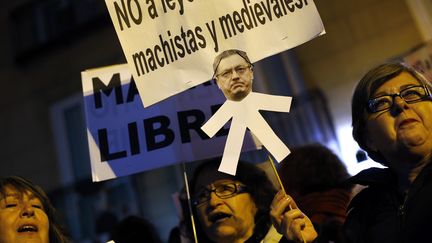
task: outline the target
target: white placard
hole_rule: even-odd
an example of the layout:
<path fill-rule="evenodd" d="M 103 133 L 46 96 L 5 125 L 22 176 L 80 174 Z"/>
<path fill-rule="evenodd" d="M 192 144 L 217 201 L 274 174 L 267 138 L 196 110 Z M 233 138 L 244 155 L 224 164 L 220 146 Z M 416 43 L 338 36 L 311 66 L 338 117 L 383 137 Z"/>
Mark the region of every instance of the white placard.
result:
<path fill-rule="evenodd" d="M 106 4 L 129 66 L 135 80 L 144 105 L 146 107 L 211 79 L 213 74 L 212 65 L 214 57 L 223 50 L 230 49 L 239 49 L 247 52 L 252 63 L 299 45 L 325 33 L 323 25 L 313 0 L 161 0 L 106 0 Z"/>

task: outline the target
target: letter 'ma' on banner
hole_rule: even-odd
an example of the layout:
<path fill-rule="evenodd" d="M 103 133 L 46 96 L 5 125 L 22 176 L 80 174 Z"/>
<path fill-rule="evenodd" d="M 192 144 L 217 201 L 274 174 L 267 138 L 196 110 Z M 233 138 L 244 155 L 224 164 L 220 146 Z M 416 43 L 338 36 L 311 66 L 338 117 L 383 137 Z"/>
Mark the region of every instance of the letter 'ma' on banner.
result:
<path fill-rule="evenodd" d="M 212 116 L 225 100 L 222 94 L 217 89 L 217 85 L 211 82 L 204 84 L 163 101 L 151 107 L 144 108 L 141 101 L 134 81 L 127 65 L 123 64 L 90 70 L 82 72 L 82 79 L 88 138 L 93 181 L 100 181 L 136 173 L 182 162 L 189 162 L 222 155 L 228 130 L 225 126 L 216 134 L 216 138 L 210 139 L 200 128 L 208 118 Z M 250 150 L 259 148 L 249 135 L 245 141 L 244 150 Z"/>
<path fill-rule="evenodd" d="M 207 81 L 213 76 L 212 63 L 215 56 L 226 49 L 239 49 L 248 53 L 250 60 L 254 62 L 294 47 L 325 33 L 323 25 L 313 0 L 277 0 L 273 1 L 265 0 L 244 0 L 230 1 L 226 0 L 150 1 L 124 0 L 105 0 L 109 12 L 128 64 L 143 103 L 146 107 Z"/>

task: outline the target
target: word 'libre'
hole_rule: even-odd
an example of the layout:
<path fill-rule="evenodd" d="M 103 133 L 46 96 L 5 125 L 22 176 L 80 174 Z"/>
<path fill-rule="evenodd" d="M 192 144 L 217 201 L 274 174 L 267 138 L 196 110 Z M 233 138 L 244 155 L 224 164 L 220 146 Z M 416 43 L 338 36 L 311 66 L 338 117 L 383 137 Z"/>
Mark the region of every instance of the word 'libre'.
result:
<path fill-rule="evenodd" d="M 201 129 L 206 120 L 206 114 L 213 114 L 219 109 L 222 104 L 209 105 L 208 110 L 194 109 L 188 109 L 177 111 L 174 116 L 162 115 L 154 115 L 138 121 L 129 122 L 122 127 L 114 129 L 104 127 L 96 130 L 94 136 L 99 147 L 101 162 L 114 160 L 141 154 L 144 151 L 149 152 L 164 148 L 176 143 L 186 144 L 191 143 L 193 134 L 198 135 L 198 139 L 205 140 L 210 139 Z M 121 80 L 120 73 L 113 73 L 107 85 L 98 77 L 92 77 L 93 91 L 93 95 L 89 99 L 94 101 L 90 103 L 97 110 L 107 108 L 111 105 L 104 104 L 104 101 L 118 106 L 134 102 L 135 95 L 139 95 L 136 85 L 132 77 L 130 77 L 129 85 L 121 85 Z M 125 144 L 116 143 L 112 144 L 112 138 L 127 138 Z M 223 128 L 216 134 L 217 137 L 226 136 L 229 129 Z M 212 85 L 211 81 L 202 85 L 207 86 Z"/>
<path fill-rule="evenodd" d="M 179 134 L 175 134 L 172 122 L 168 116 L 163 116 L 163 115 L 147 118 L 142 120 L 142 131 L 139 131 L 139 122 L 134 122 L 128 123 L 126 131 L 125 130 L 119 131 L 109 131 L 107 128 L 97 129 L 97 139 L 100 150 L 101 161 L 108 161 L 127 157 L 129 154 L 133 156 L 141 153 L 142 144 L 145 140 L 146 150 L 148 152 L 167 147 L 174 143 L 179 137 L 182 144 L 191 143 L 191 131 L 195 131 L 195 133 L 199 135 L 200 139 L 205 140 L 210 139 L 200 128 L 205 122 L 205 115 L 203 111 L 196 109 L 177 112 L 176 118 L 179 129 Z M 112 136 L 122 136 L 114 133 L 126 133 L 129 143 L 126 148 L 116 151 L 111 151 L 109 144 L 109 132 L 113 132 Z M 216 135 L 216 137 L 225 136 L 228 134 L 229 129 L 221 128 Z M 221 105 L 221 104 L 211 106 L 212 114 L 214 114 Z M 143 132 L 145 136 L 139 136 Z"/>

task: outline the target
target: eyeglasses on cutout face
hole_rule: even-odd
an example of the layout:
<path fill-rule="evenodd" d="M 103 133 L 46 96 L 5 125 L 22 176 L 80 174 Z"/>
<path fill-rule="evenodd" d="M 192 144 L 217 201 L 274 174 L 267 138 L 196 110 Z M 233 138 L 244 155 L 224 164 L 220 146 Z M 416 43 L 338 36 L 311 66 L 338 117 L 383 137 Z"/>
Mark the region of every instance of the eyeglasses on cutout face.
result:
<path fill-rule="evenodd" d="M 430 92 L 426 86 L 422 85 L 413 86 L 403 89 L 398 93 L 386 95 L 379 96 L 368 100 L 368 110 L 370 113 L 374 113 L 391 109 L 394 103 L 394 98 L 399 97 L 409 104 L 419 102 L 428 99 L 432 99 Z"/>
<path fill-rule="evenodd" d="M 244 65 L 240 66 L 236 66 L 236 67 L 231 69 L 225 70 L 218 74 L 216 74 L 216 77 L 223 77 L 224 79 L 228 79 L 232 77 L 233 73 L 234 72 L 235 72 L 240 76 L 246 73 L 247 70 L 251 68 L 251 65 Z"/>
<path fill-rule="evenodd" d="M 247 190 L 246 186 L 233 182 L 231 183 L 227 183 L 216 185 L 211 189 L 207 188 L 203 188 L 202 190 L 198 191 L 194 198 L 193 199 L 193 205 L 198 206 L 202 205 L 210 200 L 211 194 L 214 191 L 215 195 L 222 199 L 224 199 L 232 197 L 241 193 L 247 192 Z"/>

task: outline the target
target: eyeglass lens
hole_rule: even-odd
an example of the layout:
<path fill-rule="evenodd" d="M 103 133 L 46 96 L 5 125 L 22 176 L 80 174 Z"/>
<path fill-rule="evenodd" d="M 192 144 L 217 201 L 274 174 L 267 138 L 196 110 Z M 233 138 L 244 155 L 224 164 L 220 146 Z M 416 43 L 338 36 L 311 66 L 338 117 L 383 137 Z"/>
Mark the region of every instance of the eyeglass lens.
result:
<path fill-rule="evenodd" d="M 412 103 L 417 102 L 424 99 L 424 98 L 428 96 L 428 92 L 424 86 L 413 86 L 402 90 L 398 93 L 389 95 L 383 95 L 369 100 L 368 104 L 370 112 L 376 112 L 385 110 L 389 109 L 393 106 L 394 102 L 394 99 L 398 96 L 408 103 Z"/>
<path fill-rule="evenodd" d="M 247 70 L 250 67 L 248 66 L 238 66 L 232 69 L 226 70 L 220 73 L 218 76 L 222 76 L 224 78 L 231 78 L 233 73 L 234 72 L 235 72 L 239 75 L 243 75 Z"/>
<path fill-rule="evenodd" d="M 205 188 L 199 192 L 196 198 L 196 203 L 199 204 L 203 203 L 210 200 L 210 196 L 213 191 L 219 198 L 228 198 L 235 195 L 238 191 L 237 187 L 238 185 L 234 183 L 229 183 L 227 184 L 223 184 L 217 185 L 212 189 Z"/>

